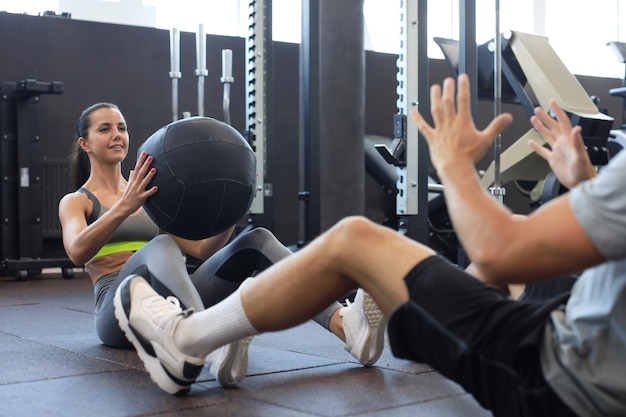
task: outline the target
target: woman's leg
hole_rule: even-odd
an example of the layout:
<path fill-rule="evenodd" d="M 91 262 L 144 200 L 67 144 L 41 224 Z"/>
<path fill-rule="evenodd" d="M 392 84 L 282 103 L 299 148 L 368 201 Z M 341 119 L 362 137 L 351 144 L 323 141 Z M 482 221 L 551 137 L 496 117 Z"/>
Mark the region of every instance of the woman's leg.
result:
<path fill-rule="evenodd" d="M 176 242 L 169 235 L 163 234 L 154 238 L 138 251 L 129 259 L 120 272 L 121 279 L 132 274 L 138 274 L 144 277 L 158 293 L 165 297 L 172 295 L 178 298 L 183 308 L 193 308 L 198 311 L 204 309 L 204 304 L 188 273 L 184 256 Z"/>
<path fill-rule="evenodd" d="M 138 274 L 144 277 L 159 294 L 165 297 L 172 295 L 178 298 L 183 308 L 193 307 L 197 312 L 204 309 L 201 299 L 188 275 L 185 260 L 180 249 L 173 239 L 167 235 L 159 235 L 153 239 L 131 256 L 119 273 L 104 285 L 96 285 L 99 294 L 94 316 L 96 331 L 102 342 L 110 347 L 129 348 L 130 344 L 119 327 L 114 315 L 114 309 L 113 300 L 115 291 L 121 282 L 129 275 Z"/>
<path fill-rule="evenodd" d="M 246 233 L 238 235 L 234 240 L 225 246 L 198 267 L 190 277 L 202 299 L 204 306 L 208 308 L 219 302 L 235 291 L 244 280 L 253 276 L 277 262 L 292 254 L 289 250 L 278 241 L 272 233 L 263 228 L 256 228 Z"/>
<path fill-rule="evenodd" d="M 240 235 L 202 264 L 198 268 L 192 275 L 191 279 L 198 291 L 205 307 L 208 308 L 221 301 L 234 292 L 244 280 L 261 272 L 292 254 L 271 232 L 263 228 L 256 228 L 248 232 Z M 330 319 L 334 312 L 343 306 L 335 301 L 319 314 L 313 318 L 317 323 L 328 329 Z"/>

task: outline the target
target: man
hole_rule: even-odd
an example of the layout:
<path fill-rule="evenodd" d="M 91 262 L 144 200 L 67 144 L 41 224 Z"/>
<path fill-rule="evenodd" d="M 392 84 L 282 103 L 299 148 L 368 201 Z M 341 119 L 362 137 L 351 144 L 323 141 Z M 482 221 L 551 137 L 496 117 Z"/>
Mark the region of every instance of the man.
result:
<path fill-rule="evenodd" d="M 626 415 L 626 386 L 623 382 L 626 339 L 626 242 L 626 200 L 621 183 L 626 175 L 626 152 L 615 157 L 597 178 L 585 154 L 579 127 L 572 128 L 566 115 L 555 102 L 551 103 L 556 121 L 539 108 L 531 120 L 553 150 L 531 146 L 549 161 L 560 180 L 572 190 L 523 219 L 516 218 L 481 188 L 474 165 L 513 118 L 508 114 L 499 115 L 482 131 L 475 128 L 470 111 L 468 78 L 461 74 L 455 103 L 455 80 L 449 79 L 431 88 L 431 110 L 434 126 L 430 126 L 418 112 L 412 116 L 428 142 L 434 165 L 442 181 L 450 215 L 461 240 L 480 276 L 494 286 L 480 281 L 437 256 L 431 249 L 360 217 L 345 218 L 306 247 L 243 284 L 238 291 L 219 304 L 201 312 L 182 311 L 154 293 L 141 277 L 130 276 L 116 295 L 116 311 L 120 324 L 138 351 L 155 381 L 171 378 L 193 383 L 184 373 L 185 363 L 199 360 L 221 345 L 261 332 L 284 329 L 304 322 L 347 291 L 359 287 L 370 294 L 388 319 L 389 340 L 394 355 L 428 364 L 445 376 L 459 383 L 496 416 L 573 416 Z M 576 282 L 572 293 L 545 304 L 515 302 L 495 288 L 510 283 L 537 282 L 590 267 Z"/>

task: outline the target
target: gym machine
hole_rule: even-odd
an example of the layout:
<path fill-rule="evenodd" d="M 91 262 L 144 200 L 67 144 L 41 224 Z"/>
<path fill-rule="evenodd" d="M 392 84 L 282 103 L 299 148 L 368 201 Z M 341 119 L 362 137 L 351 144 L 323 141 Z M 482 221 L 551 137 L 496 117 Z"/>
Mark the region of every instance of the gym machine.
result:
<path fill-rule="evenodd" d="M 547 38 L 543 36 L 514 31 L 502 34 L 501 51 L 501 67 L 504 80 L 502 87 L 503 98 L 507 101 L 520 104 L 530 118 L 537 106 L 549 110 L 549 99 L 555 99 L 568 115 L 573 125 L 581 125 L 583 139 L 593 165 L 598 166 L 604 165 L 609 161 L 608 140 L 613 122 L 613 118 L 600 112 L 596 105 L 573 74 L 571 74 L 550 45 Z M 549 165 L 528 146 L 528 141 L 533 140 L 540 144 L 546 144 L 540 134 L 532 126 L 527 132 L 504 151 L 501 155 L 500 167 L 501 183 L 512 181 L 530 181 L 538 183 L 530 194 L 536 199 L 548 200 L 563 191 L 551 172 Z M 477 47 L 478 58 L 478 96 L 488 98 L 493 92 L 493 55 L 495 48 L 493 39 Z M 436 40 L 453 72 L 457 72 L 457 40 L 437 38 Z M 491 163 L 481 178 L 481 184 L 487 189 L 493 184 L 496 173 L 495 163 Z"/>
<path fill-rule="evenodd" d="M 43 259 L 43 199 L 41 143 L 41 136 L 39 120 L 41 95 L 63 95 L 65 85 L 61 82 L 43 82 L 32 79 L 25 79 L 18 82 L 3 82 L 1 86 L 0 113 L 0 161 L 2 180 L 0 184 L 0 193 L 1 197 L 0 248 L 2 263 L 2 275 L 15 274 L 17 279 L 24 280 L 31 276 L 39 275 L 43 267 L 61 267 L 63 278 L 71 278 L 74 274 L 72 262 L 66 258 L 57 258 Z"/>
<path fill-rule="evenodd" d="M 530 117 L 537 105 L 544 109 L 549 109 L 549 101 L 554 98 L 568 115 L 573 125 L 581 125 L 584 142 L 593 165 L 600 166 L 607 164 L 609 159 L 607 144 L 614 119 L 600 112 L 596 105 L 573 74 L 571 74 L 550 45 L 546 37 L 522 32 L 511 32 L 503 35 L 502 50 L 502 66 L 503 74 L 511 86 L 516 96 Z M 503 182 L 515 179 L 520 180 L 542 180 L 550 173 L 549 165 L 526 144 L 532 139 L 541 144 L 546 143 L 536 129 L 532 128 L 502 153 L 501 173 Z M 481 182 L 486 188 L 493 182 L 494 168 L 492 164 L 482 177 Z M 524 82 L 528 85 L 537 100 L 537 104 L 531 101 L 529 94 L 523 87 Z"/>
<path fill-rule="evenodd" d="M 500 99 L 521 104 L 530 117 L 537 105 L 548 110 L 550 98 L 556 99 L 570 117 L 573 125 L 581 125 L 583 138 L 593 164 L 600 167 L 608 162 L 607 141 L 613 121 L 611 117 L 601 113 L 575 77 L 568 71 L 544 37 L 518 32 L 509 32 L 483 45 L 477 45 L 475 39 L 475 2 L 471 0 L 460 0 L 461 41 L 435 38 L 453 72 L 469 74 L 472 92 L 471 105 L 475 114 L 477 97 Z M 450 230 L 436 230 L 428 210 L 432 191 L 442 191 L 441 185 L 431 183 L 427 173 L 427 151 L 413 124 L 406 121 L 407 112 L 416 107 L 423 114 L 429 114 L 427 62 L 419 62 L 419 55 L 426 56 L 426 47 L 419 41 L 426 38 L 426 5 L 421 1 L 401 0 L 401 49 L 398 61 L 398 113 L 393 117 L 394 137 L 390 144 L 377 144 L 376 148 L 386 162 L 396 167 L 398 174 L 396 202 L 399 219 L 398 230 L 417 240 L 424 241 L 424 233 L 428 225 L 430 235 L 440 235 L 452 245 L 454 238 L 443 236 Z M 481 178 L 481 184 L 487 189 L 501 188 L 500 200 L 504 190 L 499 186 L 511 180 L 535 181 L 537 185 L 530 194 L 545 200 L 563 191 L 551 172 L 548 164 L 531 150 L 527 143 L 531 138 L 539 143 L 546 144 L 538 133 L 532 127 L 526 134 L 503 152 L 494 148 L 498 154 Z M 498 55 L 498 94 L 495 98 L 495 63 L 494 54 Z M 528 90 L 532 91 L 538 103 L 533 102 Z"/>
<path fill-rule="evenodd" d="M 397 64 L 398 71 L 397 100 L 398 113 L 393 116 L 393 139 L 387 143 L 380 143 L 375 146 L 378 156 L 396 171 L 393 181 L 395 181 L 395 206 L 398 231 L 408 237 L 431 246 L 452 260 L 465 265 L 465 255 L 459 244 L 449 219 L 442 193 L 444 187 L 429 176 L 429 160 L 427 146 L 414 123 L 407 121 L 407 117 L 412 110 L 416 110 L 425 115 L 430 114 L 430 106 L 427 43 L 427 0 L 400 0 L 400 48 Z M 463 40 L 455 45 L 458 70 L 468 74 L 472 85 L 476 84 L 477 62 L 475 43 L 475 0 L 459 0 L 460 20 L 460 30 Z M 472 96 L 471 103 L 472 108 L 476 108 L 476 99 Z M 378 166 L 378 172 L 389 171 Z"/>

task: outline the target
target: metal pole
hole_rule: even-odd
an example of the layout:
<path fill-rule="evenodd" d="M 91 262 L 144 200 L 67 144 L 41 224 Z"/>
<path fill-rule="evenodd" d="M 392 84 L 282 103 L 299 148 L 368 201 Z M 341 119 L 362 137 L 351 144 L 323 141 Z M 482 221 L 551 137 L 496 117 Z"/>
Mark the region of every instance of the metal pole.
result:
<path fill-rule="evenodd" d="M 220 79 L 224 86 L 223 97 L 223 106 L 224 122 L 231 125 L 230 116 L 230 87 L 234 80 L 232 73 L 232 50 L 228 49 L 222 49 L 222 75 L 221 79 Z"/>
<path fill-rule="evenodd" d="M 500 4 L 499 0 L 495 0 L 495 24 L 494 51 L 494 118 L 501 114 L 501 91 L 502 87 L 501 54 L 502 49 L 501 44 L 500 21 Z M 491 193 L 502 205 L 504 201 L 505 190 L 501 183 L 501 169 L 500 165 L 501 147 L 501 134 L 497 134 L 494 140 L 494 183 L 490 190 Z"/>
<path fill-rule="evenodd" d="M 197 34 L 196 45 L 196 49 L 197 67 L 194 74 L 198 77 L 197 89 L 198 109 L 198 116 L 204 116 L 204 104 L 205 82 L 205 77 L 209 74 L 206 65 L 206 52 L 205 39 L 206 41 L 203 24 L 199 24 L 199 30 Z"/>
<path fill-rule="evenodd" d="M 178 120 L 178 81 L 182 76 L 180 69 L 180 36 L 177 28 L 173 28 L 170 32 L 170 69 L 169 76 L 172 81 L 172 120 L 174 121 Z"/>
<path fill-rule="evenodd" d="M 469 78 L 471 97 L 470 99 L 472 114 L 476 114 L 477 107 L 478 73 L 476 34 L 476 0 L 459 0 L 459 7 L 460 19 L 459 23 L 460 29 L 459 52 L 458 74 L 466 73 Z"/>

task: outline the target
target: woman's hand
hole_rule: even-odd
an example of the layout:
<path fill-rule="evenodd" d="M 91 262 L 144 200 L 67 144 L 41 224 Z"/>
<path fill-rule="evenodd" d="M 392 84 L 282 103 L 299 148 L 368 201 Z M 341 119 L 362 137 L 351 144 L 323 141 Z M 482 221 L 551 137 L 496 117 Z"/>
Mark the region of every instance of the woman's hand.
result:
<path fill-rule="evenodd" d="M 147 155 L 146 152 L 142 152 L 137 161 L 134 169 L 130 171 L 127 185 L 121 198 L 117 205 L 126 208 L 129 215 L 138 210 L 148 198 L 158 191 L 158 187 L 154 186 L 147 188 L 150 182 L 156 174 L 156 169 L 150 167 L 153 161 L 152 156 Z"/>

